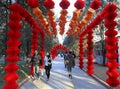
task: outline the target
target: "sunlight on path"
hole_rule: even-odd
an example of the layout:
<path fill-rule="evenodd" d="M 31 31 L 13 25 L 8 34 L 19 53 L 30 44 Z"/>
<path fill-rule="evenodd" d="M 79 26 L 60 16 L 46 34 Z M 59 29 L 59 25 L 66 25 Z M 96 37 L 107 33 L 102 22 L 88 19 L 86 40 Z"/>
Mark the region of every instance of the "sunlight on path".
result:
<path fill-rule="evenodd" d="M 107 89 L 104 87 L 89 76 L 84 72 L 81 70 L 76 66 L 73 70 L 73 79 L 70 79 L 68 76 L 67 70 L 64 67 L 64 63 L 62 59 L 62 58 L 59 57 L 58 59 L 57 57 L 55 61 L 53 61 L 53 65 L 52 67 L 50 79 L 49 81 L 46 81 L 46 77 L 44 73 L 44 76 L 39 80 L 35 80 L 33 81 L 31 80 L 23 85 L 20 89 Z"/>

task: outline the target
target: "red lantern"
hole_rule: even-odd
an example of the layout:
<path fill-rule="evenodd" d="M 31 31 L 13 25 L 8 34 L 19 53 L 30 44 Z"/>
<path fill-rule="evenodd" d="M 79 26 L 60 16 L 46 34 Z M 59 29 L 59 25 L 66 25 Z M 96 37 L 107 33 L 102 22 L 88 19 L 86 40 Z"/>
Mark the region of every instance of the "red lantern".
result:
<path fill-rule="evenodd" d="M 32 8 L 34 8 L 38 7 L 39 3 L 39 1 L 37 0 L 27 0 L 28 5 Z"/>
<path fill-rule="evenodd" d="M 48 9 L 50 9 L 54 8 L 55 3 L 51 0 L 45 0 L 44 2 L 44 6 Z"/>
<path fill-rule="evenodd" d="M 63 9 L 67 9 L 69 7 L 70 3 L 68 0 L 62 0 L 59 5 L 61 5 L 59 6 Z"/>
<path fill-rule="evenodd" d="M 85 6 L 85 2 L 82 0 L 77 0 L 74 5 L 77 9 L 81 9 Z"/>
<path fill-rule="evenodd" d="M 90 5 L 91 8 L 95 10 L 99 8 L 101 5 L 101 4 L 100 0 L 93 0 L 91 4 Z"/>

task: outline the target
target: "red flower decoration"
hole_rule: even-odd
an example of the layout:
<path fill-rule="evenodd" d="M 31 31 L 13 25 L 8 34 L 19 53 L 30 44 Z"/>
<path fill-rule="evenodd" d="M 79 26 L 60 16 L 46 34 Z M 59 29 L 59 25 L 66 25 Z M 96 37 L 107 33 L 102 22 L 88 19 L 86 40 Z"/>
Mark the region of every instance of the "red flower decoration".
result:
<path fill-rule="evenodd" d="M 91 4 L 90 3 L 90 8 L 94 9 L 94 10 L 98 9 L 101 5 L 101 2 L 98 0 L 93 0 Z"/>
<path fill-rule="evenodd" d="M 77 9 L 81 9 L 85 6 L 85 2 L 82 0 L 77 0 L 74 5 Z"/>
<path fill-rule="evenodd" d="M 44 2 L 44 6 L 48 9 L 50 9 L 54 8 L 55 3 L 51 0 L 47 0 Z"/>
<path fill-rule="evenodd" d="M 35 8 L 39 6 L 39 0 L 27 0 L 28 5 L 32 8 Z"/>
<path fill-rule="evenodd" d="M 61 5 L 59 6 L 63 9 L 67 9 L 69 7 L 70 3 L 68 0 L 62 0 L 59 5 Z"/>

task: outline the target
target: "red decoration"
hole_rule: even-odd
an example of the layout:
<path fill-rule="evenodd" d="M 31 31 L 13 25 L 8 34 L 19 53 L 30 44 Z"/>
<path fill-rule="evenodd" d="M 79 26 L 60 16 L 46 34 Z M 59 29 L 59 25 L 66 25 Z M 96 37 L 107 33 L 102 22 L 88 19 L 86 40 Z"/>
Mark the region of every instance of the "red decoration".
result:
<path fill-rule="evenodd" d="M 93 56 L 93 45 L 92 47 L 93 41 L 92 43 L 93 35 L 92 37 L 93 32 L 92 29 L 88 29 L 87 28 L 88 32 L 87 40 L 88 38 L 87 42 L 88 46 L 87 44 L 87 50 L 88 48 L 87 53 L 87 57 L 88 61 L 87 64 L 88 64 L 87 68 L 87 72 L 90 76 L 91 75 L 94 73 L 93 60 L 94 59 Z"/>
<path fill-rule="evenodd" d="M 10 38 L 7 42 L 8 47 L 6 51 L 8 54 L 6 58 L 6 59 L 8 62 L 7 66 L 5 67 L 5 71 L 8 73 L 4 76 L 4 80 L 6 80 L 6 84 L 4 85 L 4 89 L 17 89 L 18 87 L 18 83 L 17 85 L 16 81 L 18 78 L 19 77 L 16 73 L 17 69 L 18 71 L 18 65 L 17 67 L 16 62 L 21 58 L 17 55 L 21 52 L 20 51 L 18 47 L 20 46 L 20 42 L 19 39 L 21 35 L 21 32 L 20 34 L 19 30 L 22 26 L 20 23 L 21 18 L 22 18 L 18 12 L 19 8 L 20 10 L 19 5 L 15 4 L 11 5 L 10 5 L 9 9 L 13 12 L 8 16 L 10 17 L 10 21 L 8 25 L 10 29 L 10 30 L 7 34 L 9 37 Z"/>
<path fill-rule="evenodd" d="M 103 11 L 107 13 L 114 12 L 118 7 L 116 5 L 112 4 L 108 4 L 104 9 Z"/>
<path fill-rule="evenodd" d="M 106 56 L 108 58 L 108 62 L 106 64 L 108 67 L 109 68 L 107 72 L 106 73 L 109 77 L 106 81 L 110 86 L 115 87 L 119 85 L 120 85 L 120 81 L 118 79 L 119 75 L 120 75 L 117 69 L 119 65 L 116 61 L 116 58 L 118 58 L 118 53 L 115 51 L 118 50 L 118 46 L 115 44 L 119 41 L 118 40 L 115 36 L 117 35 L 117 31 L 113 29 L 115 28 L 114 27 L 118 24 L 113 20 L 116 18 L 117 14 L 115 11 L 117 9 L 116 6 L 116 5 L 112 4 L 108 4 L 98 16 L 92 21 L 80 35 L 81 37 L 85 35 L 87 33 L 88 33 L 88 37 L 87 37 L 89 41 L 87 42 L 88 46 L 87 49 L 88 47 L 88 53 L 87 51 L 88 56 L 88 60 L 89 59 L 87 64 L 88 64 L 87 70 L 88 74 L 91 74 L 89 75 L 93 74 L 93 65 L 92 67 L 93 61 L 92 63 L 93 58 L 92 55 L 93 53 L 91 49 L 92 49 L 91 43 L 91 39 L 93 38 L 91 34 L 90 36 L 91 32 L 89 34 L 90 29 L 94 29 L 96 26 L 96 25 L 100 24 L 100 23 L 104 18 L 106 22 L 105 23 L 106 28 L 108 28 L 108 29 L 105 33 L 105 34 L 107 37 L 107 39 L 105 41 L 107 45 L 106 46 L 107 51 Z"/>
<path fill-rule="evenodd" d="M 84 5 L 85 7 L 85 2 L 82 0 L 77 0 L 74 5 L 77 9 L 83 9 Z"/>
<path fill-rule="evenodd" d="M 53 9 L 55 4 L 53 1 L 54 0 L 45 0 L 44 2 L 44 6 L 48 9 Z"/>
<path fill-rule="evenodd" d="M 53 61 L 54 60 L 58 53 L 57 54 L 57 50 L 62 50 L 66 52 L 70 52 L 69 51 L 64 45 L 60 44 L 56 45 L 52 48 L 50 52 L 52 56 Z"/>
<path fill-rule="evenodd" d="M 20 9 L 21 9 L 19 4 L 13 4 L 9 6 L 9 10 L 13 12 L 13 13 L 16 12 L 14 13 L 18 12 L 19 14 Z M 12 18 L 14 16 L 13 14 Z M 16 8 L 17 6 L 17 10 Z M 18 15 L 17 13 L 16 15 Z"/>
<path fill-rule="evenodd" d="M 80 44 L 79 45 L 80 49 L 79 47 L 79 66 L 82 70 L 83 66 L 84 62 L 83 63 L 84 58 L 83 45 L 83 38 L 84 37 L 80 36 L 79 41 Z"/>
<path fill-rule="evenodd" d="M 39 6 L 39 0 L 27 0 L 27 4 L 32 8 L 35 8 Z"/>
<path fill-rule="evenodd" d="M 69 7 L 70 3 L 68 0 L 62 0 L 59 5 L 61 5 L 59 6 L 63 9 L 67 9 Z"/>
<path fill-rule="evenodd" d="M 99 8 L 101 5 L 101 4 L 100 0 L 93 0 L 91 4 L 90 5 L 91 8 L 95 10 Z"/>
<path fill-rule="evenodd" d="M 42 48 L 41 47 L 40 54 L 42 61 L 42 66 L 39 67 L 42 69 L 44 69 L 44 49 Z"/>
<path fill-rule="evenodd" d="M 110 86 L 115 87 L 119 85 L 120 85 L 120 81 L 118 79 L 119 75 L 119 71 L 117 69 L 119 65 L 116 60 L 117 57 L 118 59 L 118 53 L 115 51 L 118 50 L 118 46 L 116 44 L 118 41 L 117 37 L 116 39 L 117 31 L 114 30 L 114 29 L 117 24 L 114 20 L 116 18 L 117 14 L 115 11 L 117 9 L 116 5 L 112 4 L 108 4 L 110 5 L 106 6 L 104 12 L 106 11 L 105 18 L 106 22 L 105 23 L 106 28 L 108 28 L 108 29 L 105 33 L 105 34 L 107 37 L 107 39 L 105 41 L 107 45 L 106 47 L 107 51 L 106 56 L 108 60 L 108 62 L 106 64 L 108 67 L 109 68 L 107 72 L 105 73 L 108 75 L 108 79 L 106 79 L 106 81 Z"/>
<path fill-rule="evenodd" d="M 9 38 L 9 39 L 6 44 L 7 44 L 8 48 L 6 51 L 8 54 L 6 58 L 5 58 L 7 61 L 8 62 L 6 68 L 5 66 L 5 71 L 7 72 L 5 76 L 4 75 L 4 80 L 6 80 L 6 84 L 4 85 L 4 89 L 18 89 L 18 85 L 16 81 L 19 77 L 16 73 L 17 69 L 18 71 L 18 65 L 17 67 L 16 62 L 21 58 L 17 55 L 20 53 L 19 47 L 21 43 L 19 40 L 19 39 L 21 35 L 21 32 L 20 34 L 19 29 L 23 26 L 20 23 L 21 19 L 23 19 L 29 23 L 29 24 L 36 30 L 32 32 L 35 34 L 41 33 L 40 34 L 43 36 L 40 38 L 44 39 L 44 34 L 44 32 L 42 31 L 37 23 L 27 11 L 18 4 L 14 4 L 10 5 L 9 9 L 12 11 L 10 15 L 9 14 L 10 21 L 8 25 L 10 29 L 10 30 L 7 34 Z M 32 64 L 31 70 L 32 71 L 30 71 L 33 76 L 33 66 Z M 35 48 L 39 47 L 37 45 L 33 45 L 33 48 L 37 49 Z M 37 40 L 33 40 L 34 43 L 38 43 L 38 41 Z M 38 36 L 34 36 L 33 38 L 38 38 Z M 42 43 L 44 43 L 44 40 L 43 41 Z"/>

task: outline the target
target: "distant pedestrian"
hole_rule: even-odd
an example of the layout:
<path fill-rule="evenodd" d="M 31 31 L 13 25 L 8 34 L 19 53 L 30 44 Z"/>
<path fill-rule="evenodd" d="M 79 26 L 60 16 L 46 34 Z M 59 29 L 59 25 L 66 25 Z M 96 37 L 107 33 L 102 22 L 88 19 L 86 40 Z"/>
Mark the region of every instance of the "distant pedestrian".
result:
<path fill-rule="evenodd" d="M 65 69 L 67 66 L 67 62 L 66 64 L 67 56 L 67 52 L 65 52 L 64 55 L 64 61 Z"/>
<path fill-rule="evenodd" d="M 52 67 L 52 60 L 50 55 L 47 51 L 45 58 L 45 71 L 47 78 L 48 81 L 50 77 L 50 71 Z"/>
<path fill-rule="evenodd" d="M 69 52 L 66 58 L 66 64 L 69 75 L 70 78 L 72 78 L 72 68 L 74 68 L 75 64 L 74 55 L 73 57 L 72 52 Z"/>

